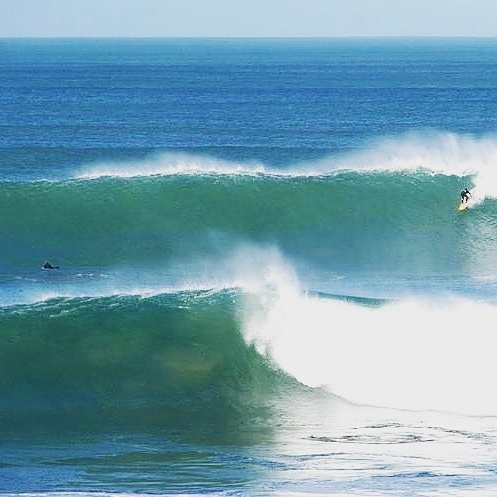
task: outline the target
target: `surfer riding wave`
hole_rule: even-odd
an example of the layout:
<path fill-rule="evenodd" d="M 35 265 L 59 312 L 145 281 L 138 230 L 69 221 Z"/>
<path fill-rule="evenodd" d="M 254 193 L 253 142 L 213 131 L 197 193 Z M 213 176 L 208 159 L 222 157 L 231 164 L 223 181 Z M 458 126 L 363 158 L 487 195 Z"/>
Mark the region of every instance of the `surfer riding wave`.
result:
<path fill-rule="evenodd" d="M 461 203 L 467 203 L 469 200 L 471 196 L 471 192 L 466 188 L 465 189 L 461 191 Z"/>

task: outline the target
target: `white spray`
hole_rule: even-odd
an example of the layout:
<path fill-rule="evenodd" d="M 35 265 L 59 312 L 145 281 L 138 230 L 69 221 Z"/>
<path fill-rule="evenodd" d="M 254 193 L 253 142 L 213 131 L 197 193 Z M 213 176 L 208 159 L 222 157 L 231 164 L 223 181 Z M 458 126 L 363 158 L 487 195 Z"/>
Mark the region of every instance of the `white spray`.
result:
<path fill-rule="evenodd" d="M 174 153 L 156 154 L 144 159 L 131 162 L 99 163 L 88 165 L 76 172 L 75 177 L 81 179 L 94 179 L 106 176 L 126 178 L 143 176 L 168 175 L 237 175 L 248 176 L 259 175 L 282 176 L 318 176 L 332 174 L 343 171 L 414 171 L 420 169 L 446 175 L 471 176 L 477 203 L 486 198 L 497 198 L 497 136 L 477 137 L 446 132 L 425 131 L 409 133 L 400 137 L 379 139 L 369 146 L 356 152 L 326 158 L 322 160 L 307 163 L 290 165 L 284 168 L 270 168 L 259 162 L 233 162 L 188 154 Z"/>
<path fill-rule="evenodd" d="M 497 333 L 493 325 L 497 320 L 497 306 L 450 297 L 427 301 L 407 300 L 371 307 L 356 303 L 307 295 L 300 290 L 294 273 L 286 266 L 273 265 L 266 271 L 266 285 L 257 293 L 249 293 L 242 315 L 242 328 L 247 341 L 254 344 L 260 353 L 271 357 L 278 366 L 304 384 L 313 387 L 325 387 L 331 392 L 355 403 L 415 410 L 438 410 L 481 415 L 497 415 L 497 398 L 494 394 L 494 380 L 497 376 L 497 362 L 495 356 Z"/>

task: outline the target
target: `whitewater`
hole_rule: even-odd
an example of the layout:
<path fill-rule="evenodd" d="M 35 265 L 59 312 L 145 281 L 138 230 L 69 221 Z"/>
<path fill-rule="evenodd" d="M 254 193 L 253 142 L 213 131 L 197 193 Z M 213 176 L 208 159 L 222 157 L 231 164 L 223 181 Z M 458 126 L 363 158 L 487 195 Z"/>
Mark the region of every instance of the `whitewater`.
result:
<path fill-rule="evenodd" d="M 52 497 L 92 495 L 117 496 L 145 495 L 356 496 L 494 495 L 496 490 L 497 400 L 493 392 L 497 307 L 497 117 L 494 101 L 497 51 L 494 40 L 139 40 L 0 40 L 0 221 L 0 495 Z M 468 186 L 474 198 L 468 211 L 458 212 L 459 192 Z M 46 259 L 61 269 L 41 269 Z"/>

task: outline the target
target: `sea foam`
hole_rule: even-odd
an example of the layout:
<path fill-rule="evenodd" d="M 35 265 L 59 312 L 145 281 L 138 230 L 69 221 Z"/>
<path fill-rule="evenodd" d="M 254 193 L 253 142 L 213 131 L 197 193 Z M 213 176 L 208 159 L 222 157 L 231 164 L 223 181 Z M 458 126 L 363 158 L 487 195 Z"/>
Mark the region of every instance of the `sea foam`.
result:
<path fill-rule="evenodd" d="M 333 393 L 355 403 L 403 409 L 448 411 L 476 415 L 497 415 L 497 402 L 492 394 L 493 380 L 497 374 L 494 352 L 497 340 L 493 324 L 497 319 L 497 306 L 454 296 L 442 296 L 435 298 L 406 298 L 376 306 L 370 306 L 342 300 L 318 297 L 304 293 L 295 282 L 295 276 L 273 266 L 266 288 L 248 298 L 242 317 L 242 328 L 247 341 L 254 344 L 261 354 L 268 355 L 281 368 L 302 383 L 311 387 L 324 387 Z"/>

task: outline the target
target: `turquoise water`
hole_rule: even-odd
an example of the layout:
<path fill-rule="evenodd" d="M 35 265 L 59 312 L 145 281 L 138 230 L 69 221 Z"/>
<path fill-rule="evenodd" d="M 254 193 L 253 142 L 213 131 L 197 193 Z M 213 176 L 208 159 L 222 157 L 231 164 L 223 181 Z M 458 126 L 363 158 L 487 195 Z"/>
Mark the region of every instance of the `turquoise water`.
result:
<path fill-rule="evenodd" d="M 493 391 L 497 282 L 496 81 L 497 43 L 493 40 L 9 40 L 0 40 L 0 492 L 4 495 L 130 494 L 189 495 L 494 495 L 497 404 Z M 467 186 L 473 191 L 472 206 L 464 213 L 457 212 L 460 190 Z M 42 270 L 45 259 L 61 269 Z"/>

